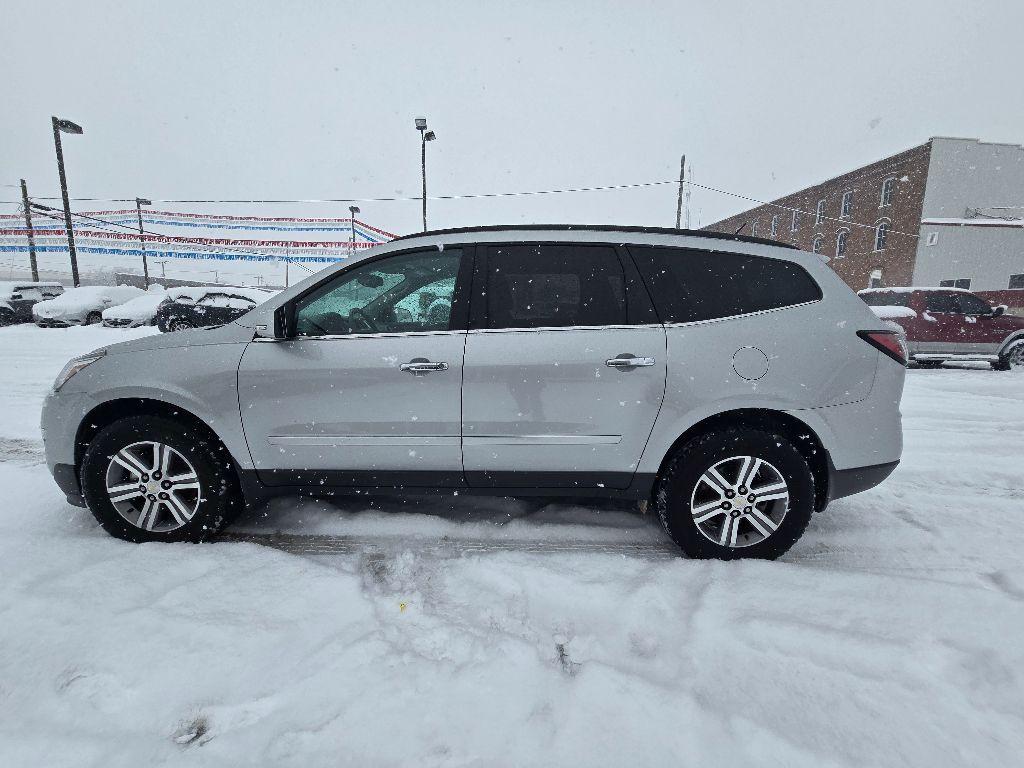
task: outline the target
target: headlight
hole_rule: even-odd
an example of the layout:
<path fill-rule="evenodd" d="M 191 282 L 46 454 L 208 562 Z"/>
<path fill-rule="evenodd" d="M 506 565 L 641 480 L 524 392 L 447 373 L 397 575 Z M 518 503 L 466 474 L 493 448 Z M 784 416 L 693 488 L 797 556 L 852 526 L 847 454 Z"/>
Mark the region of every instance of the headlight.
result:
<path fill-rule="evenodd" d="M 63 368 L 55 380 L 53 387 L 54 391 L 59 391 L 64 384 L 78 372 L 100 359 L 107 353 L 104 349 L 81 357 L 76 358 L 68 362 Z"/>

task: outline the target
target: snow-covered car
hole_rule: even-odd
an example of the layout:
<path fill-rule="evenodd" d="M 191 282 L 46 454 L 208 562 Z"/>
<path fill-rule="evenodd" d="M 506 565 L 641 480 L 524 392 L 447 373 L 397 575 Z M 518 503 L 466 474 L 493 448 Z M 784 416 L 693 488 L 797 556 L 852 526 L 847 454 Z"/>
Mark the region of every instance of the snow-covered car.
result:
<path fill-rule="evenodd" d="M 161 332 L 170 332 L 221 325 L 231 322 L 275 295 L 277 291 L 217 285 L 219 286 L 177 288 L 168 290 L 166 296 L 157 309 L 156 322 Z"/>
<path fill-rule="evenodd" d="M 32 308 L 33 320 L 39 327 L 66 327 L 72 325 L 87 325 L 102 322 L 102 313 L 105 309 L 123 304 L 146 293 L 140 287 L 123 286 L 85 286 L 71 289 L 56 298 L 36 303 Z"/>
<path fill-rule="evenodd" d="M 64 289 L 60 283 L 54 282 L 0 282 L 0 326 L 32 321 L 32 307 L 38 302 L 54 298 L 61 295 Z"/>
<path fill-rule="evenodd" d="M 166 297 L 166 291 L 160 287 L 151 287 L 146 293 L 123 304 L 103 310 L 102 315 L 104 327 L 135 327 L 147 325 L 156 325 L 156 312 L 159 305 Z"/>

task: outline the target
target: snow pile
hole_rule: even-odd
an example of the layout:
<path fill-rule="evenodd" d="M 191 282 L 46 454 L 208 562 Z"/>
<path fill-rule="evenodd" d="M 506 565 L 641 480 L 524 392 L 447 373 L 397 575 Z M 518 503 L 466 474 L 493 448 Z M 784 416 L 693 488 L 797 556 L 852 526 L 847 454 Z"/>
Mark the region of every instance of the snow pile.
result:
<path fill-rule="evenodd" d="M 33 313 L 40 318 L 55 320 L 66 318 L 79 318 L 92 311 L 99 311 L 110 306 L 121 304 L 144 294 L 142 289 L 131 286 L 85 286 L 66 290 L 61 296 L 36 303 L 33 307 Z"/>
<path fill-rule="evenodd" d="M 905 461 L 886 484 L 816 515 L 804 539 L 780 562 L 697 562 L 678 558 L 655 522 L 609 506 L 579 508 L 457 497 L 425 502 L 352 499 L 340 505 L 281 500 L 238 521 L 234 537 L 275 534 L 309 552 L 326 540 L 332 553 L 298 555 L 237 541 L 200 545 L 128 545 L 105 536 L 86 511 L 67 506 L 42 464 L 37 432 L 38 404 L 66 358 L 124 336 L 96 327 L 49 331 L 23 326 L 0 330 L 9 364 L 0 370 L 0 488 L 0 755 L 4 766 L 71 765 L 477 766 L 526 765 L 873 766 L 1016 765 L 1024 737 L 1024 564 L 1021 559 L 1024 413 L 1019 376 L 985 370 L 910 371 L 903 406 L 906 434 Z"/>

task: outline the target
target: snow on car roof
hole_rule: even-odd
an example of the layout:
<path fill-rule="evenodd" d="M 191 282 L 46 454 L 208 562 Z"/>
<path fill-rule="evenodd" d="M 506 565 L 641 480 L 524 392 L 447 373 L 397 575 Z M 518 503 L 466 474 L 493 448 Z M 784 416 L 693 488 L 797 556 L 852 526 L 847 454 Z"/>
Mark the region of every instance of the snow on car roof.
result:
<path fill-rule="evenodd" d="M 194 287 L 172 288 L 167 291 L 167 297 L 173 301 L 182 298 L 188 298 L 196 301 L 210 294 L 222 294 L 247 298 L 257 303 L 262 303 L 277 293 L 277 291 L 231 286 L 206 286 L 204 287 Z"/>

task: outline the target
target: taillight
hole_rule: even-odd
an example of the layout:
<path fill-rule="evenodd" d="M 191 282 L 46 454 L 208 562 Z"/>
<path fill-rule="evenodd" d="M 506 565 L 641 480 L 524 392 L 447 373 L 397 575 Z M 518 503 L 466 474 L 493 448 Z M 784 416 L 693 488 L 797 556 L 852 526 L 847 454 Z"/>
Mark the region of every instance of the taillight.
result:
<path fill-rule="evenodd" d="M 908 351 L 898 333 L 891 331 L 858 331 L 857 335 L 869 343 L 881 352 L 905 367 L 908 360 Z"/>

